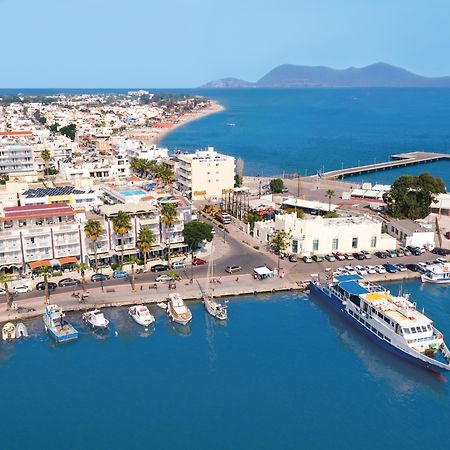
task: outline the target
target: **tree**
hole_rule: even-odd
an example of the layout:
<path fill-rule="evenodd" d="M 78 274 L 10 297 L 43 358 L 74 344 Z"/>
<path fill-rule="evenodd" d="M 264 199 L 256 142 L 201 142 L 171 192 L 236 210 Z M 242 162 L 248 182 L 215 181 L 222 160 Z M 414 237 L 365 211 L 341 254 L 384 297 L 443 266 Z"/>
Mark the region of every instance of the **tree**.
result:
<path fill-rule="evenodd" d="M 211 242 L 213 238 L 213 234 L 212 233 L 213 227 L 206 223 L 199 220 L 192 220 L 184 226 L 183 233 L 184 240 L 190 250 L 192 258 L 193 259 L 195 249 L 197 248 L 199 244 L 205 240 Z M 193 267 L 191 264 L 191 278 L 193 278 Z"/>
<path fill-rule="evenodd" d="M 330 189 L 328 189 L 325 194 L 329 201 L 329 213 L 331 210 L 331 200 L 335 195 L 336 194 L 334 190 Z"/>
<path fill-rule="evenodd" d="M 143 226 L 139 231 L 138 236 L 138 241 L 137 245 L 142 252 L 144 257 L 144 270 L 146 267 L 148 254 L 150 251 L 156 240 L 155 234 L 151 228 L 147 226 Z"/>
<path fill-rule="evenodd" d="M 284 183 L 282 179 L 278 178 L 276 179 L 272 179 L 270 182 L 270 188 L 273 193 L 281 193 L 284 188 Z"/>
<path fill-rule="evenodd" d="M 39 274 L 44 276 L 45 292 L 45 302 L 44 304 L 48 305 L 49 303 L 49 290 L 48 286 L 49 280 L 51 277 L 53 273 L 53 268 L 49 266 L 44 266 L 39 268 Z"/>
<path fill-rule="evenodd" d="M 60 128 L 59 131 L 60 134 L 64 135 L 69 138 L 73 141 L 75 140 L 76 130 L 76 124 L 71 124 Z"/>
<path fill-rule="evenodd" d="M 86 236 L 93 244 L 94 248 L 95 268 L 95 272 L 97 272 L 98 268 L 97 245 L 97 239 L 105 233 L 99 221 L 93 220 L 88 220 L 84 227 L 84 231 Z"/>
<path fill-rule="evenodd" d="M 340 216 L 334 211 L 330 211 L 324 215 L 323 218 L 337 218 Z"/>
<path fill-rule="evenodd" d="M 400 176 L 394 183 L 389 191 L 382 196 L 387 205 L 388 213 L 395 218 L 407 218 L 414 220 L 428 216 L 431 211 L 430 205 L 435 199 L 435 195 L 441 193 L 445 193 L 445 186 L 441 178 L 435 178 L 426 172 L 418 176 Z"/>
<path fill-rule="evenodd" d="M 270 237 L 269 242 L 269 246 L 274 253 L 278 256 L 277 266 L 279 271 L 280 268 L 280 255 L 285 252 L 288 248 L 290 244 L 290 240 L 291 238 L 290 234 L 283 230 L 280 230 L 273 233 Z"/>
<path fill-rule="evenodd" d="M 115 217 L 112 218 L 113 229 L 121 238 L 121 268 L 123 268 L 124 254 L 124 235 L 132 228 L 130 216 L 124 211 L 120 210 Z"/>
<path fill-rule="evenodd" d="M 177 221 L 178 214 L 176 205 L 172 203 L 167 203 L 162 206 L 161 211 L 161 221 L 164 225 L 165 230 L 164 231 L 168 238 L 168 243 L 167 247 L 168 253 L 168 264 L 170 267 L 170 259 L 171 233 L 171 229 Z"/>
<path fill-rule="evenodd" d="M 12 302 L 8 284 L 11 280 L 10 275 L 6 274 L 0 274 L 0 283 L 4 285 L 3 286 L 5 291 L 5 297 L 7 308 L 8 309 L 10 309 Z"/>
<path fill-rule="evenodd" d="M 59 127 L 59 123 L 58 122 L 54 122 L 53 124 L 48 127 L 49 129 L 52 133 L 56 133 L 57 132 Z"/>
<path fill-rule="evenodd" d="M 241 187 L 243 182 L 243 178 L 239 174 L 235 174 L 234 179 L 234 187 Z"/>
<path fill-rule="evenodd" d="M 49 162 L 51 157 L 50 152 L 48 149 L 43 149 L 41 153 L 41 157 L 44 162 L 45 166 L 45 170 L 48 170 L 49 166 Z"/>
<path fill-rule="evenodd" d="M 136 256 L 132 256 L 130 259 L 131 265 L 131 288 L 133 292 L 136 290 L 135 285 L 135 265 L 138 264 L 139 261 L 137 257 Z"/>
<path fill-rule="evenodd" d="M 80 262 L 76 267 L 77 272 L 80 273 L 81 277 L 81 281 L 83 289 L 84 291 L 85 285 L 85 273 L 88 267 L 86 263 Z"/>

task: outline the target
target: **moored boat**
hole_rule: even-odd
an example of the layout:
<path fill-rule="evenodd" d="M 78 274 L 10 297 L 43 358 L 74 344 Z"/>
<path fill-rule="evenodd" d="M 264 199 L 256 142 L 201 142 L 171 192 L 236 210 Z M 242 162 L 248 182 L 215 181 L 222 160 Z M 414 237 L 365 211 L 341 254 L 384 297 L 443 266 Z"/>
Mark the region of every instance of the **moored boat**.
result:
<path fill-rule="evenodd" d="M 12 322 L 8 322 L 3 326 L 2 331 L 2 337 L 3 341 L 11 340 L 15 339 L 16 335 L 15 333 L 16 331 L 16 327 Z"/>
<path fill-rule="evenodd" d="M 446 263 L 442 264 L 438 264 L 431 266 L 427 267 L 427 269 L 421 276 L 422 283 L 423 282 L 438 284 L 446 284 L 450 283 L 450 263 Z"/>
<path fill-rule="evenodd" d="M 137 305 L 129 308 L 129 314 L 133 319 L 137 323 L 142 326 L 147 327 L 154 323 L 155 319 L 153 315 L 151 315 L 146 305 Z"/>
<path fill-rule="evenodd" d="M 99 309 L 95 309 L 90 311 L 85 312 L 82 316 L 83 321 L 91 326 L 92 328 L 103 329 L 107 328 L 109 323 L 109 320 L 105 318 L 104 314 Z"/>
<path fill-rule="evenodd" d="M 21 322 L 17 324 L 15 333 L 17 338 L 20 339 L 18 338 L 28 337 L 28 331 L 24 323 Z"/>
<path fill-rule="evenodd" d="M 43 317 L 46 332 L 58 343 L 62 343 L 77 339 L 78 337 L 78 332 L 65 318 L 65 314 L 59 306 L 55 304 L 51 304 L 46 307 Z"/>
<path fill-rule="evenodd" d="M 188 307 L 184 303 L 182 297 L 177 293 L 170 293 L 168 299 L 167 314 L 171 320 L 182 325 L 187 325 L 192 319 L 192 314 Z"/>
<path fill-rule="evenodd" d="M 310 293 L 323 301 L 344 319 L 377 344 L 394 354 L 410 362 L 436 372 L 450 371 L 450 353 L 444 341 L 442 333 L 435 327 L 429 318 L 417 310 L 415 304 L 410 301 L 408 295 L 395 296 L 383 287 L 369 282 L 358 275 L 341 275 L 334 277 L 333 282 L 314 280 L 310 282 Z"/>

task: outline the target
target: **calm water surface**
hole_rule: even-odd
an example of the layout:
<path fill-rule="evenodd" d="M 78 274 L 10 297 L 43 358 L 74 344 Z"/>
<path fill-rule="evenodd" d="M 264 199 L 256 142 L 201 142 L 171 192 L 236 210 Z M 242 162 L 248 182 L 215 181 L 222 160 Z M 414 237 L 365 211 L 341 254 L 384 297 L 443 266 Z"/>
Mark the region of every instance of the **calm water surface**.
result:
<path fill-rule="evenodd" d="M 109 335 L 98 337 L 80 323 L 79 314 L 69 317 L 82 333 L 78 341 L 56 347 L 44 334 L 40 319 L 29 322 L 33 337 L 25 341 L 0 345 L 0 382 L 2 386 L 2 440 L 9 449 L 48 448 L 77 449 L 136 449 L 147 448 L 170 449 L 265 449 L 332 448 L 399 449 L 443 448 L 450 437 L 450 410 L 448 377 L 439 377 L 403 362 L 376 347 L 333 315 L 316 300 L 300 294 L 279 294 L 271 296 L 250 297 L 230 300 L 228 324 L 217 323 L 206 315 L 200 303 L 190 303 L 194 317 L 192 326 L 186 330 L 169 324 L 164 312 L 155 308 L 156 326 L 147 333 L 128 318 L 124 308 L 106 311 L 114 326 Z M 450 335 L 450 312 L 448 287 L 423 286 L 416 282 L 389 285 L 392 291 L 409 291 L 445 334 Z"/>

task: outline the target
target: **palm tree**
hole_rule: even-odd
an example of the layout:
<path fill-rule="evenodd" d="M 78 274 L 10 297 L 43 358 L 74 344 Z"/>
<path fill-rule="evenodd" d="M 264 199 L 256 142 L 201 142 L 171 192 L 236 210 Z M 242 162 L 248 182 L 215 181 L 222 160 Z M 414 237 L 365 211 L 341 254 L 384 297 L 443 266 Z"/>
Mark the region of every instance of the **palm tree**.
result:
<path fill-rule="evenodd" d="M 123 268 L 124 252 L 124 235 L 129 232 L 132 227 L 131 222 L 130 216 L 124 211 L 120 210 L 115 217 L 112 218 L 113 229 L 115 233 L 121 236 L 121 268 Z"/>
<path fill-rule="evenodd" d="M 143 226 L 139 231 L 138 236 L 138 244 L 137 244 L 139 248 L 142 252 L 144 257 L 144 269 L 146 268 L 147 258 L 150 251 L 156 240 L 155 234 L 151 228 L 147 226 Z"/>
<path fill-rule="evenodd" d="M 10 309 L 11 305 L 11 295 L 10 295 L 8 283 L 11 281 L 10 276 L 11 275 L 5 274 L 0 274 L 0 283 L 2 283 L 4 287 L 5 293 L 5 297 L 6 301 L 7 309 Z"/>
<path fill-rule="evenodd" d="M 132 256 L 130 259 L 131 265 L 131 283 L 132 291 L 135 291 L 135 266 L 138 262 L 138 258 L 136 256 Z"/>
<path fill-rule="evenodd" d="M 45 166 L 45 171 L 47 171 L 49 166 L 49 162 L 51 157 L 50 152 L 48 149 L 43 149 L 41 153 L 41 157 L 44 162 Z"/>
<path fill-rule="evenodd" d="M 330 189 L 328 189 L 325 194 L 325 195 L 329 200 L 329 213 L 331 210 L 331 200 L 335 195 L 336 194 L 334 190 Z"/>
<path fill-rule="evenodd" d="M 172 203 L 167 203 L 162 206 L 161 211 L 161 221 L 165 227 L 165 233 L 168 237 L 168 264 L 170 267 L 170 253 L 171 237 L 170 232 L 171 234 L 171 229 L 174 225 L 176 223 L 178 214 L 176 205 Z"/>
<path fill-rule="evenodd" d="M 49 295 L 48 282 L 51 277 L 53 273 L 53 268 L 48 266 L 44 266 L 39 268 L 39 274 L 43 275 L 44 276 L 45 290 L 45 302 L 44 304 L 48 305 L 49 303 Z"/>
<path fill-rule="evenodd" d="M 88 220 L 84 227 L 84 231 L 89 240 L 93 243 L 94 247 L 95 269 L 96 273 L 98 268 L 97 247 L 97 242 L 98 238 L 104 234 L 104 231 L 99 221 L 92 220 Z"/>
<path fill-rule="evenodd" d="M 77 272 L 79 272 L 81 276 L 81 281 L 83 289 L 84 291 L 85 283 L 85 271 L 86 271 L 88 267 L 86 263 L 80 262 L 76 267 Z"/>

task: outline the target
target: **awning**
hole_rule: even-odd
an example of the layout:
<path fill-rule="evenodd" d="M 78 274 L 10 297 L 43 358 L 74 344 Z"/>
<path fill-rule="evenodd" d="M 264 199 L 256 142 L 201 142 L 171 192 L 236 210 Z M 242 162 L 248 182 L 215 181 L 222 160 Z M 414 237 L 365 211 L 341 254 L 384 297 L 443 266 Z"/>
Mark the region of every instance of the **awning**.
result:
<path fill-rule="evenodd" d="M 49 260 L 41 260 L 39 261 L 29 262 L 28 264 L 31 269 L 37 269 L 41 267 L 50 267 L 52 266 Z"/>
<path fill-rule="evenodd" d="M 69 257 L 58 258 L 60 265 L 77 264 L 78 262 L 77 258 L 73 256 Z"/>
<path fill-rule="evenodd" d="M 260 266 L 262 267 L 258 267 L 254 268 L 254 271 L 257 275 L 262 276 L 269 276 L 273 275 L 273 271 L 268 268 L 265 266 Z"/>

